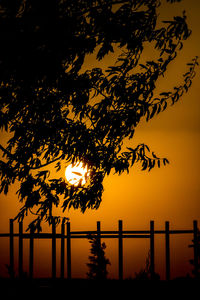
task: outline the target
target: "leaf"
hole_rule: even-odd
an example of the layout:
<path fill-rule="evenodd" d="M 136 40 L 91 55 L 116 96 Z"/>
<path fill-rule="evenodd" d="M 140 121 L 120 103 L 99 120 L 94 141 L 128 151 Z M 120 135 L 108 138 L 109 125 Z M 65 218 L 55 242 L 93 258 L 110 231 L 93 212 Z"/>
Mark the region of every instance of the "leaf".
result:
<path fill-rule="evenodd" d="M 161 93 L 160 94 L 160 95 L 167 96 L 171 95 L 170 94 L 170 92 L 163 92 Z"/>
<path fill-rule="evenodd" d="M 36 176 L 38 177 L 36 178 L 44 177 L 45 180 L 46 178 L 49 174 L 50 172 L 47 170 L 45 170 L 43 171 L 38 172 Z"/>
<path fill-rule="evenodd" d="M 158 115 L 161 111 L 161 104 L 158 104 L 158 108 L 157 113 Z"/>
<path fill-rule="evenodd" d="M 163 112 L 167 107 L 167 100 L 166 102 L 165 100 L 164 105 L 162 109 Z"/>
<path fill-rule="evenodd" d="M 61 167 L 61 162 L 60 161 L 56 163 L 56 170 L 57 172 L 60 171 Z"/>
<path fill-rule="evenodd" d="M 126 148 L 132 152 L 135 152 L 135 149 L 131 148 L 132 147 L 128 147 Z"/>
<path fill-rule="evenodd" d="M 163 163 L 164 165 L 169 164 L 169 163 L 168 159 L 164 158 L 163 161 Z"/>
<path fill-rule="evenodd" d="M 148 146 L 146 145 L 143 146 L 148 150 L 146 151 L 150 152 L 150 150 Z"/>
<path fill-rule="evenodd" d="M 157 159 L 158 157 L 154 154 L 156 153 L 152 152 L 152 156 Z"/>
<path fill-rule="evenodd" d="M 184 86 L 186 92 L 188 92 L 188 87 L 186 83 Z"/>
<path fill-rule="evenodd" d="M 136 130 L 132 130 L 129 136 L 129 139 L 132 139 L 134 135 L 135 131 Z"/>
<path fill-rule="evenodd" d="M 147 108 L 146 115 L 147 115 L 146 118 L 147 123 L 148 122 L 150 118 L 150 112 Z"/>
<path fill-rule="evenodd" d="M 132 167 L 135 162 L 136 158 L 136 153 L 134 151 L 132 154 L 131 165 Z"/>
<path fill-rule="evenodd" d="M 154 114 L 155 115 L 157 108 L 157 104 L 154 104 L 153 107 L 152 111 L 150 115 L 149 119 L 153 118 Z"/>
<path fill-rule="evenodd" d="M 146 65 L 140 64 L 139 63 L 140 67 L 141 67 L 147 70 L 148 70 L 148 67 Z"/>
<path fill-rule="evenodd" d="M 142 164 L 142 171 L 146 170 L 148 166 L 148 164 L 147 160 L 144 160 Z"/>
<path fill-rule="evenodd" d="M 8 191 L 8 183 L 6 183 L 4 187 L 4 194 L 7 195 Z"/>

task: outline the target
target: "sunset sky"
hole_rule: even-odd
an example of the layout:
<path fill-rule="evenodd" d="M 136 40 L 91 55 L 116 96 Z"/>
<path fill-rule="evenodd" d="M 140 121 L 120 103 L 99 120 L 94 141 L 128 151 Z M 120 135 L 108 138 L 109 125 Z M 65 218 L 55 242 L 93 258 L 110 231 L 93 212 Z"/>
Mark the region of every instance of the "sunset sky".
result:
<path fill-rule="evenodd" d="M 161 157 L 167 157 L 171 163 L 165 167 L 155 168 L 150 172 L 146 171 L 140 171 L 140 165 L 135 165 L 128 174 L 117 175 L 111 174 L 104 180 L 104 190 L 102 202 L 98 210 L 88 210 L 83 214 L 79 211 L 72 210 L 64 212 L 65 216 L 70 218 L 72 230 L 91 230 L 96 229 L 96 221 L 101 221 L 101 229 L 106 230 L 117 230 L 118 220 L 123 220 L 124 229 L 149 229 L 149 220 L 155 220 L 155 229 L 163 229 L 165 220 L 170 221 L 171 228 L 178 229 L 191 229 L 193 220 L 198 220 L 200 225 L 200 179 L 199 175 L 200 161 L 200 86 L 199 68 L 189 91 L 180 101 L 148 122 L 144 121 L 137 128 L 133 140 L 126 142 L 126 146 L 133 147 L 140 143 L 146 144 Z M 189 26 L 192 30 L 192 35 L 185 42 L 182 50 L 167 71 L 166 76 L 159 81 L 158 91 L 169 91 L 175 86 L 181 84 L 183 75 L 187 70 L 187 64 L 196 56 L 200 56 L 200 2 L 196 0 L 184 0 L 171 6 L 164 1 L 160 13 L 161 19 L 169 19 L 176 15 L 181 15 L 185 9 Z M 125 276 L 134 276 L 134 271 L 138 271 L 144 265 L 150 241 L 124 241 L 126 257 L 124 266 Z M 0 232 L 7 232 L 9 228 L 9 218 L 15 217 L 21 205 L 16 195 L 17 186 L 13 186 L 7 196 L 0 195 Z M 172 259 L 177 268 L 173 270 L 175 275 L 187 271 L 189 256 L 193 254 L 187 247 L 192 237 L 173 239 L 172 244 L 177 251 L 172 250 Z M 73 273 L 76 277 L 85 272 L 89 248 L 88 241 L 74 241 L 72 247 L 74 255 L 72 263 L 75 267 Z M 117 267 L 115 262 L 117 255 L 117 241 L 106 241 L 107 248 L 106 253 L 111 262 L 110 272 L 111 276 L 116 277 Z M 0 276 L 2 272 L 7 257 L 6 250 L 9 244 L 0 238 L 0 251 L 2 251 L 0 265 Z M 36 269 L 39 268 L 40 259 L 48 252 L 48 242 L 44 241 L 42 246 L 38 246 L 41 250 L 40 255 L 36 252 Z M 156 262 L 156 271 L 164 272 L 164 259 L 161 253 Z M 163 254 L 164 239 L 156 238 L 156 249 Z M 87 58 L 86 67 L 91 68 L 97 65 L 93 55 Z M 97 62 L 102 68 L 102 64 L 108 65 L 111 57 L 106 57 L 103 62 Z M 82 250 L 82 260 L 77 268 L 77 264 L 80 246 Z M 41 273 L 44 277 L 50 268 L 46 260 L 46 266 Z M 0 138 L 3 145 L 5 138 L 1 133 Z M 148 60 L 148 50 L 144 58 Z M 24 227 L 29 223 L 26 219 Z M 182 256 L 178 255 L 182 252 Z"/>

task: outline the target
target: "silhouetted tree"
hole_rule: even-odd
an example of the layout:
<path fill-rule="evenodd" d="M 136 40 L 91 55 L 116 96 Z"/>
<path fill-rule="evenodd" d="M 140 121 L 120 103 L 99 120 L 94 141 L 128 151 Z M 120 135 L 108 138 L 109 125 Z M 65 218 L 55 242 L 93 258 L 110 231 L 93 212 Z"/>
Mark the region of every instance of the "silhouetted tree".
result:
<path fill-rule="evenodd" d="M 192 244 L 189 245 L 189 248 L 195 248 L 196 246 L 197 260 L 197 265 L 195 265 L 195 263 L 194 259 L 190 259 L 189 261 L 190 263 L 193 267 L 192 273 L 196 279 L 197 278 L 200 279 L 200 232 L 198 229 L 197 240 L 197 241 L 192 240 Z"/>
<path fill-rule="evenodd" d="M 90 236 L 89 238 L 90 240 L 91 246 L 90 253 L 91 251 L 91 256 L 89 256 L 90 263 L 87 263 L 88 268 L 89 266 L 89 271 L 87 274 L 88 278 L 91 279 L 106 279 L 107 277 L 108 272 L 107 271 L 107 265 L 111 263 L 110 262 L 105 256 L 105 250 L 106 246 L 105 243 L 101 243 L 98 237 L 96 236 Z"/>
<path fill-rule="evenodd" d="M 136 128 L 142 119 L 150 120 L 157 114 L 165 110 L 169 104 L 174 104 L 188 90 L 195 74 L 196 58 L 190 63 L 188 72 L 183 75 L 183 82 L 172 91 L 166 91 L 155 97 L 156 82 L 165 72 L 169 64 L 173 61 L 192 31 L 187 26 L 185 13 L 159 25 L 157 21 L 160 0 L 49 0 L 1 0 L 0 5 L 0 37 L 1 41 L 0 54 L 0 128 L 5 132 L 6 146 L 1 144 L 0 176 L 1 180 L 0 192 L 8 193 L 9 186 L 18 180 L 20 184 L 18 195 L 23 205 L 18 215 L 19 220 L 24 218 L 31 208 L 35 207 L 38 215 L 32 225 L 38 226 L 43 219 L 50 221 L 52 217 L 52 208 L 61 204 L 63 209 L 72 207 L 83 212 L 88 208 L 95 209 L 99 207 L 102 197 L 104 177 L 112 171 L 121 174 L 137 162 L 141 163 L 142 170 L 150 170 L 156 166 L 169 163 L 166 158 L 160 158 L 143 143 L 123 151 L 122 146 L 125 138 L 132 139 Z M 88 185 L 75 187 L 63 181 L 63 177 L 59 179 L 52 177 L 49 167 L 54 167 L 58 172 L 64 165 L 81 161 L 90 167 L 90 181 Z M 89 69 L 84 65 L 85 57 L 96 52 L 96 59 L 100 61 L 108 54 L 114 53 L 115 63 L 104 70 L 96 67 Z M 147 43 L 150 43 L 155 52 L 155 59 L 144 62 L 140 59 Z"/>

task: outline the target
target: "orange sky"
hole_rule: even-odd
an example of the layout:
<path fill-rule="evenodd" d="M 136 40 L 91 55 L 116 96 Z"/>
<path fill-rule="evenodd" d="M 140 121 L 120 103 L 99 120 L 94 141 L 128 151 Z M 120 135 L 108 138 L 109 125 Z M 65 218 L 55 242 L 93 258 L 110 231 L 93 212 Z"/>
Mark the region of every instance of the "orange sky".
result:
<path fill-rule="evenodd" d="M 171 164 L 160 169 L 154 169 L 150 172 L 141 172 L 139 166 L 134 166 L 129 174 L 117 175 L 111 175 L 105 179 L 103 199 L 100 208 L 96 211 L 87 211 L 83 214 L 78 211 L 65 211 L 65 216 L 70 218 L 72 230 L 90 230 L 95 229 L 97 219 L 102 222 L 102 229 L 106 230 L 117 229 L 119 219 L 123 220 L 125 229 L 149 229 L 149 220 L 154 220 L 156 229 L 164 228 L 164 221 L 169 220 L 173 229 L 187 229 L 192 227 L 192 221 L 196 219 L 200 221 L 200 181 L 199 177 L 200 159 L 199 153 L 200 145 L 200 91 L 199 68 L 191 88 L 182 98 L 179 102 L 154 118 L 148 123 L 142 122 L 136 130 L 134 139 L 126 145 L 135 146 L 139 143 L 145 143 L 161 157 L 167 157 Z M 196 0 L 185 0 L 174 5 L 164 4 L 161 13 L 166 20 L 170 16 L 181 14 L 185 8 L 189 25 L 192 30 L 192 35 L 184 44 L 183 49 L 170 67 L 165 77 L 159 83 L 159 90 L 166 91 L 181 82 L 181 75 L 187 71 L 186 63 L 200 53 L 200 2 Z M 135 241 L 125 241 L 125 276 L 133 276 L 139 267 L 143 267 L 148 249 L 148 241 Z M 15 192 L 18 188 L 12 187 L 7 197 L 0 195 L 0 232 L 8 231 L 8 219 L 15 216 L 20 206 Z M 177 271 L 173 268 L 176 275 L 182 270 L 184 273 L 188 266 L 188 258 L 185 257 L 192 252 L 187 248 L 188 240 L 179 237 L 179 241 L 172 241 L 178 253 L 172 252 L 172 258 L 177 267 Z M 82 262 L 73 271 L 74 276 L 80 276 L 81 272 L 87 271 L 85 265 L 88 255 L 88 245 L 86 241 L 74 241 L 72 247 L 74 254 L 72 264 L 76 265 L 77 258 L 81 246 L 82 256 Z M 115 262 L 117 252 L 117 241 L 113 242 L 106 240 L 107 248 L 106 252 L 112 264 L 109 270 L 112 276 L 116 276 L 117 266 Z M 160 255 L 156 268 L 162 273 L 164 269 L 164 258 Z M 157 238 L 156 244 L 159 251 L 163 252 L 163 239 Z M 47 242 L 43 242 L 43 246 L 39 246 L 44 255 L 47 250 Z M 47 260 L 42 274 L 46 274 L 50 268 Z M 38 262 L 38 271 L 40 258 L 44 256 L 39 251 L 36 255 Z M 92 67 L 95 62 L 92 56 L 87 63 Z M 183 254 L 182 260 L 178 254 L 180 249 Z M 0 239 L 0 247 L 5 246 L 4 242 Z M 2 252 L 1 259 L 6 257 L 6 253 Z M 105 60 L 105 64 L 109 64 L 109 56 Z M 140 264 L 136 265 L 135 258 Z"/>

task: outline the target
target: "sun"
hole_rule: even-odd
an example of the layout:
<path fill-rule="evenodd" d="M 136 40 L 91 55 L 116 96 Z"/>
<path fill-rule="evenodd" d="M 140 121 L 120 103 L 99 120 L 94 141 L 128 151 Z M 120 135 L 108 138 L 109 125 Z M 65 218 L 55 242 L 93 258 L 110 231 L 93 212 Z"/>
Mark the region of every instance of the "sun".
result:
<path fill-rule="evenodd" d="M 80 185 L 82 186 L 86 184 L 89 178 L 90 172 L 87 165 L 84 166 L 82 162 L 79 162 L 75 165 L 70 164 L 70 165 L 66 167 L 65 174 L 66 180 L 72 185 L 76 186 Z"/>

